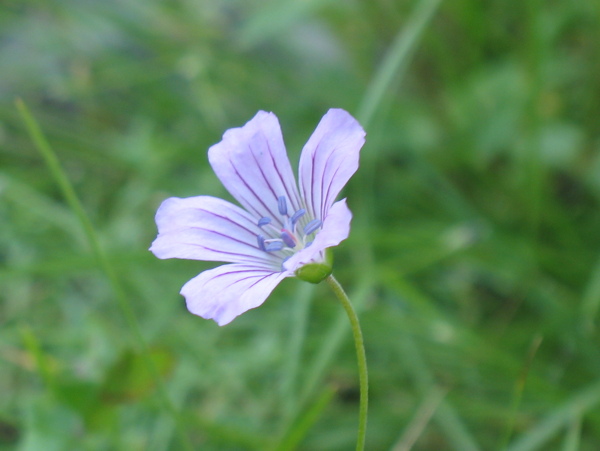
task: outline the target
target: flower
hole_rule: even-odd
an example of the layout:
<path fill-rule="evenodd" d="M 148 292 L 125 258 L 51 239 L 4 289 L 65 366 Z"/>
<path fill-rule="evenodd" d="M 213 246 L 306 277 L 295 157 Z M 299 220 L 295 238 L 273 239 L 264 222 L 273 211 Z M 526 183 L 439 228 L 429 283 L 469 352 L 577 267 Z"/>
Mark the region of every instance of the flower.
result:
<path fill-rule="evenodd" d="M 208 157 L 212 168 L 225 187 L 244 208 L 211 196 L 166 199 L 155 214 L 159 234 L 150 249 L 159 259 L 178 258 L 230 263 L 203 272 L 186 283 L 181 290 L 190 312 L 223 325 L 250 309 L 260 306 L 276 286 L 285 278 L 294 276 L 312 265 L 327 265 L 326 249 L 335 246 L 348 237 L 352 215 L 345 199 L 335 202 L 337 196 L 358 167 L 359 152 L 364 142 L 365 132 L 357 121 L 343 109 L 332 109 L 327 112 L 302 150 L 299 165 L 299 183 L 298 187 L 286 152 L 278 119 L 274 114 L 260 111 L 244 127 L 227 130 L 221 142 L 209 148 Z"/>

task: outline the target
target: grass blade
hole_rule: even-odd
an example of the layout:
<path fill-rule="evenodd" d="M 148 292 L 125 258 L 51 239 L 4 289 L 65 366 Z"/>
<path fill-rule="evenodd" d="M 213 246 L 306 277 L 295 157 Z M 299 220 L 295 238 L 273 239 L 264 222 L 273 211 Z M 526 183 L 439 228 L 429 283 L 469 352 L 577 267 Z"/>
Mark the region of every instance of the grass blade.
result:
<path fill-rule="evenodd" d="M 324 391 L 310 407 L 300 416 L 298 420 L 281 442 L 275 449 L 277 451 L 291 451 L 297 448 L 298 445 L 302 440 L 334 397 L 336 390 L 332 388 L 329 388 Z"/>
<path fill-rule="evenodd" d="M 417 6 L 411 17 L 407 20 L 407 26 L 400 31 L 370 84 L 359 108 L 357 116 L 363 127 L 368 128 L 385 95 L 394 81 L 398 81 L 404 74 L 411 56 L 423 31 L 442 0 L 423 0 Z"/>
<path fill-rule="evenodd" d="M 566 426 L 585 412 L 600 403 L 600 381 L 599 381 L 581 390 L 571 397 L 561 406 L 556 409 L 537 425 L 509 447 L 506 451 L 530 451 L 542 449 L 546 442 L 556 435 L 560 429 Z"/>
<path fill-rule="evenodd" d="M 28 132 L 36 147 L 44 159 L 53 177 L 60 188 L 67 202 L 79 221 L 84 231 L 90 246 L 99 266 L 107 277 L 115 294 L 115 298 L 133 334 L 133 338 L 145 360 L 149 371 L 155 379 L 159 394 L 164 406 L 173 418 L 177 427 L 182 445 L 189 450 L 193 449 L 185 433 L 182 420 L 177 410 L 168 397 L 162 381 L 157 369 L 149 354 L 148 346 L 141 332 L 136 316 L 128 298 L 125 294 L 115 271 L 101 245 L 91 221 L 87 215 L 74 189 L 62 167 L 56 155 L 49 144 L 37 122 L 21 99 L 17 99 L 16 106 L 26 126 Z"/>
<path fill-rule="evenodd" d="M 444 398 L 446 391 L 434 387 L 426 397 L 417 410 L 411 422 L 406 427 L 403 434 L 392 448 L 392 451 L 410 451 L 422 433 Z"/>
<path fill-rule="evenodd" d="M 578 414 L 572 421 L 568 428 L 564 443 L 561 451 L 578 451 L 580 448 L 581 426 L 581 418 Z"/>
<path fill-rule="evenodd" d="M 284 403 L 284 421 L 288 422 L 292 420 L 292 416 L 297 400 L 297 386 L 303 345 L 306 337 L 306 333 L 311 300 L 315 289 L 314 285 L 303 283 L 298 288 L 297 295 L 294 300 L 294 310 L 291 316 L 289 348 L 286 366 L 287 367 L 281 385 L 282 398 Z"/>

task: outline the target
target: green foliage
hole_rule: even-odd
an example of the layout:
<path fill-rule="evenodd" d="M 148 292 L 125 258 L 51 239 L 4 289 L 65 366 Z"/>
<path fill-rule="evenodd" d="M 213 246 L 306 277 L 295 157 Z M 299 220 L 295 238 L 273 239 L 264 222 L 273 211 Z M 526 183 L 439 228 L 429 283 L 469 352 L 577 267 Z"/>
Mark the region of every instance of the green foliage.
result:
<path fill-rule="evenodd" d="M 222 328 L 188 313 L 178 292 L 182 284 L 212 263 L 156 260 L 147 250 L 155 235 L 154 212 L 163 198 L 204 194 L 229 197 L 208 166 L 206 151 L 228 128 L 244 124 L 259 108 L 276 112 L 293 160 L 327 108 L 341 106 L 357 116 L 368 132 L 359 171 L 344 191 L 354 215 L 351 237 L 336 250 L 334 271 L 360 313 L 369 362 L 371 395 L 368 450 L 595 450 L 600 440 L 600 360 L 598 322 L 600 302 L 600 7 L 596 0 L 483 2 L 474 0 L 228 1 L 159 0 L 18 2 L 8 0 L 0 5 L 0 393 L 0 448 L 11 450 L 159 450 L 192 448 L 206 450 L 344 450 L 353 448 L 358 410 L 356 362 L 346 317 L 327 287 L 286 280 L 263 305 Z M 18 96 L 29 107 L 60 166 L 50 167 L 14 103 Z"/>

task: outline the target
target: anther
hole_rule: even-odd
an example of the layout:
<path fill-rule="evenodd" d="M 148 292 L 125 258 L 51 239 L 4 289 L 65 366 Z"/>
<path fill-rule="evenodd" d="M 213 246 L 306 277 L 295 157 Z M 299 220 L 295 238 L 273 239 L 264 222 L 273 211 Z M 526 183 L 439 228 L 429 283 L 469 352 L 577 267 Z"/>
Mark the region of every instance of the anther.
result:
<path fill-rule="evenodd" d="M 287 204 L 285 196 L 280 196 L 278 199 L 278 209 L 280 214 L 283 215 L 287 215 Z"/>
<path fill-rule="evenodd" d="M 283 241 L 272 241 L 268 243 L 266 243 L 265 249 L 267 252 L 271 252 L 278 251 L 283 249 L 284 245 Z"/>
<path fill-rule="evenodd" d="M 309 235 L 316 231 L 316 230 L 322 226 L 322 221 L 318 219 L 313 219 L 303 228 L 305 235 Z"/>
<path fill-rule="evenodd" d="M 304 209 L 299 209 L 292 215 L 290 219 L 292 226 L 292 231 L 296 223 L 306 212 L 306 210 Z"/>
<path fill-rule="evenodd" d="M 261 227 L 265 225 L 267 225 L 271 223 L 271 218 L 267 217 L 261 217 L 258 222 L 258 226 Z"/>
<path fill-rule="evenodd" d="M 280 237 L 283 241 L 288 247 L 293 248 L 296 246 L 296 243 L 292 236 L 288 231 L 284 230 L 280 233 Z"/>

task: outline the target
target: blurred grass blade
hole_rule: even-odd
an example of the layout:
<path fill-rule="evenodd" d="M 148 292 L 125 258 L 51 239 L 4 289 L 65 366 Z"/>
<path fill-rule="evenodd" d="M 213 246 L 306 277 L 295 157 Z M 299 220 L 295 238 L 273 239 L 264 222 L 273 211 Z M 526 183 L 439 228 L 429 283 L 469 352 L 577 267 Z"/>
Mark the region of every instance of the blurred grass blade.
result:
<path fill-rule="evenodd" d="M 562 405 L 557 408 L 536 426 L 526 433 L 518 440 L 514 444 L 507 448 L 507 451 L 530 451 L 546 449 L 544 445 L 563 428 L 568 425 L 576 418 L 577 418 L 600 403 L 600 381 L 599 381 L 581 390 L 571 397 Z"/>
<path fill-rule="evenodd" d="M 397 35 L 383 60 L 380 64 L 366 90 L 358 109 L 356 116 L 363 127 L 370 133 L 371 125 L 373 118 L 394 82 L 398 83 L 402 78 L 408 66 L 410 58 L 426 26 L 429 22 L 440 4 L 442 0 L 420 0 L 413 12 Z M 358 176 L 359 183 L 364 187 L 357 199 L 357 203 L 364 214 L 358 217 L 355 223 L 358 230 L 371 230 L 370 219 L 373 215 L 371 199 L 375 198 L 374 188 L 375 184 L 375 161 L 378 155 L 376 151 L 380 137 L 373 133 L 369 146 L 371 152 L 363 152 L 361 159 L 361 170 Z M 364 260 L 372 268 L 373 252 L 366 240 L 360 250 Z"/>
<path fill-rule="evenodd" d="M 243 48 L 248 48 L 254 46 L 280 33 L 285 32 L 291 27 L 309 15 L 315 10 L 322 7 L 332 0 L 274 0 L 276 1 L 261 2 L 261 9 L 256 13 L 244 24 L 239 33 L 237 40 Z"/>
<path fill-rule="evenodd" d="M 452 445 L 452 449 L 464 451 L 477 451 L 480 449 L 472 435 L 468 430 L 459 416 L 450 403 L 446 401 L 442 401 L 434 417 L 436 421 L 447 436 Z M 406 363 L 406 368 L 413 373 L 411 375 L 418 390 L 424 393 L 432 386 L 436 384 L 432 371 L 428 366 L 416 342 L 410 335 L 406 334 L 402 341 L 401 354 L 400 358 Z"/>
<path fill-rule="evenodd" d="M 51 363 L 43 351 L 39 341 L 33 330 L 30 327 L 26 326 L 21 329 L 21 336 L 25 346 L 31 356 L 32 356 L 35 363 L 35 368 L 46 385 L 47 389 L 54 394 L 56 393 L 56 384 Z"/>
<path fill-rule="evenodd" d="M 595 318 L 598 312 L 600 305 L 600 259 L 593 269 L 590 279 L 584 292 L 581 304 L 581 311 L 583 324 L 585 332 L 592 333 L 594 329 Z"/>
<path fill-rule="evenodd" d="M 200 411 L 194 412 L 194 423 L 200 426 L 204 436 L 205 444 L 209 443 L 215 447 L 208 448 L 212 450 L 218 450 L 222 449 L 229 450 L 259 451 L 263 451 L 269 448 L 272 443 L 272 438 L 263 433 L 255 433 L 250 431 L 242 425 L 233 426 L 224 424 L 206 415 L 202 415 Z M 197 448 L 198 451 L 202 451 L 203 448 Z M 179 451 L 176 447 L 174 451 Z"/>
<path fill-rule="evenodd" d="M 512 436 L 516 419 L 521 402 L 527 379 L 530 371 L 531 365 L 543 339 L 542 335 L 537 334 L 532 340 L 528 351 L 527 356 L 520 374 L 516 381 L 511 405 L 509 418 L 504 440 L 501 447 L 498 449 L 502 450 L 506 448 Z"/>
<path fill-rule="evenodd" d="M 567 430 L 564 443 L 561 451 L 578 451 L 580 448 L 581 426 L 581 418 L 578 414 L 571 422 Z"/>
<path fill-rule="evenodd" d="M 413 52 L 423 31 L 442 0 L 422 0 L 415 9 L 411 17 L 407 20 L 406 25 L 396 37 L 390 49 L 369 86 L 357 113 L 357 118 L 364 128 L 368 129 L 373 117 L 384 97 L 389 90 L 392 83 L 399 80 L 405 72 Z"/>
<path fill-rule="evenodd" d="M 2 193 L 3 198 L 13 203 L 26 206 L 29 213 L 43 219 L 58 228 L 65 231 L 76 240 L 78 244 L 85 242 L 85 237 L 82 233 L 81 227 L 76 218 L 74 218 L 70 210 L 62 203 L 58 202 L 47 195 L 20 181 L 16 178 L 3 173 L 0 177 L 0 182 L 3 186 Z"/>
<path fill-rule="evenodd" d="M 102 250 L 91 222 L 84 210 L 73 188 L 66 175 L 62 169 L 57 157 L 46 140 L 39 126 L 24 103 L 21 99 L 16 99 L 16 105 L 27 128 L 29 134 L 36 147 L 44 159 L 52 175 L 59 187 L 69 206 L 77 218 L 83 228 L 92 251 L 98 260 L 99 265 L 106 271 L 107 269 L 107 275 L 113 274 Z"/>
<path fill-rule="evenodd" d="M 311 284 L 303 283 L 298 285 L 297 294 L 294 300 L 293 312 L 290 317 L 290 337 L 287 357 L 286 370 L 283 375 L 281 386 L 282 395 L 284 416 L 283 421 L 285 422 L 290 421 L 296 404 L 298 395 L 297 390 L 298 376 L 302 354 L 302 350 L 306 335 L 310 305 L 310 301 L 314 294 L 315 286 Z"/>
<path fill-rule="evenodd" d="M 193 449 L 184 431 L 182 419 L 167 395 L 161 378 L 149 352 L 148 347 L 142 334 L 136 317 L 128 297 L 125 295 L 115 271 L 101 246 L 97 235 L 92 224 L 76 194 L 58 159 L 50 146 L 37 122 L 21 99 L 16 99 L 16 106 L 26 126 L 28 132 L 36 147 L 44 159 L 53 177 L 60 188 L 69 206 L 77 217 L 83 228 L 93 253 L 97 260 L 98 264 L 107 277 L 115 294 L 115 298 L 130 328 L 133 332 L 133 337 L 143 356 L 148 370 L 156 380 L 157 390 L 165 407 L 174 420 L 183 446 L 189 450 Z"/>
<path fill-rule="evenodd" d="M 396 443 L 392 448 L 392 451 L 410 451 L 418 439 L 425 429 L 431 418 L 441 403 L 447 392 L 436 387 L 434 387 L 426 397 L 417 410 L 411 422 L 406 427 L 403 433 Z"/>
<path fill-rule="evenodd" d="M 291 451 L 297 448 L 297 447 L 307 434 L 311 428 L 332 400 L 336 392 L 334 388 L 328 387 L 309 408 L 305 410 L 298 420 L 288 433 L 283 439 L 281 443 L 274 448 L 277 451 Z"/>

